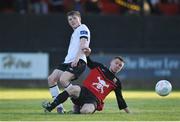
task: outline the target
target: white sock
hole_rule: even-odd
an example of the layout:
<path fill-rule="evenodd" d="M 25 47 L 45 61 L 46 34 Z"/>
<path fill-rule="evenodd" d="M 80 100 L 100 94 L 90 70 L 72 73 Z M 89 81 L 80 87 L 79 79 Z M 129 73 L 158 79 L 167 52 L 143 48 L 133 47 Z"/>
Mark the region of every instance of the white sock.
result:
<path fill-rule="evenodd" d="M 55 99 L 59 94 L 60 93 L 58 85 L 54 85 L 56 86 L 53 86 L 49 88 L 52 98 Z M 62 107 L 63 109 L 63 105 L 61 104 L 60 104 L 56 107 Z"/>

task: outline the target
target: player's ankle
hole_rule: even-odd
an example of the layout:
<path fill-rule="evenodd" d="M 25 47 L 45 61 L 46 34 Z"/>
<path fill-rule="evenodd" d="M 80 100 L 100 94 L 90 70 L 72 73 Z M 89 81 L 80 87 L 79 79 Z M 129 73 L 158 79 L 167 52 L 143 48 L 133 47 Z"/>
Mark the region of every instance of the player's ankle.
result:
<path fill-rule="evenodd" d="M 62 114 L 64 114 L 66 112 L 64 108 L 62 107 L 57 107 L 57 113 Z"/>

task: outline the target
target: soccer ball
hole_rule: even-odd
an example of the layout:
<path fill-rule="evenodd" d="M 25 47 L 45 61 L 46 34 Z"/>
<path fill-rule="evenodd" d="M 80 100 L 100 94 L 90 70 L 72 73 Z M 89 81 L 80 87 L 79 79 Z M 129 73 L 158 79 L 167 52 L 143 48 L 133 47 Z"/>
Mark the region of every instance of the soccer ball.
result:
<path fill-rule="evenodd" d="M 158 81 L 155 87 L 155 90 L 158 95 L 163 96 L 167 96 L 172 90 L 172 86 L 170 82 L 166 80 L 161 80 L 159 81 Z"/>

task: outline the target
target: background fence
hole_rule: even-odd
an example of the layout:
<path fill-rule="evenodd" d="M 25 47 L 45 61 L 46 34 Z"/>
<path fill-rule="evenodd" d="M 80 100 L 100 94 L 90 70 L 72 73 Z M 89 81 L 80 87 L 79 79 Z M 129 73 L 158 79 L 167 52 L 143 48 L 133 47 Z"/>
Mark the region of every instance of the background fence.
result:
<path fill-rule="evenodd" d="M 107 16 L 99 15 L 87 15 L 83 16 L 82 20 L 89 28 L 91 32 L 91 42 L 90 46 L 92 49 L 92 54 L 93 58 L 108 65 L 105 61 L 110 59 L 113 55 L 123 55 L 127 61 L 127 66 L 132 65 L 134 60 L 138 66 L 133 69 L 125 68 L 122 73 L 123 85 L 127 88 L 152 88 L 158 79 L 168 79 L 173 82 L 175 88 L 179 88 L 179 84 L 180 76 L 178 78 L 180 58 L 179 56 L 180 52 L 179 46 L 180 46 L 180 16 L 119 16 L 105 15 Z M 73 30 L 68 25 L 65 14 L 34 15 L 5 14 L 0 14 L 0 53 L 30 53 L 47 53 L 49 56 L 49 73 L 60 63 L 64 60 L 68 46 L 70 37 Z M 46 87 L 47 83 L 46 78 L 39 80 L 36 79 L 32 80 L 26 79 L 22 80 L 6 79 L 0 79 L 0 85 L 4 87 Z M 143 59 L 145 68 L 150 62 L 151 66 L 145 69 L 142 69 L 138 67 Z M 87 75 L 87 70 L 81 78 L 81 80 Z M 169 63 L 168 68 L 162 67 Z M 0 72 L 2 71 L 2 67 L 0 67 Z"/>

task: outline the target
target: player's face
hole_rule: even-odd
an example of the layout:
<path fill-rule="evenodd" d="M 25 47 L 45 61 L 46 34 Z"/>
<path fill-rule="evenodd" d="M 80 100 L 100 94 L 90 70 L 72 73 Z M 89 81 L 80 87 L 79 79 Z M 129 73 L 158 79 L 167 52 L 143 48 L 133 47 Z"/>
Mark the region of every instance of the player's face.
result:
<path fill-rule="evenodd" d="M 76 15 L 71 15 L 73 16 L 68 16 L 68 22 L 70 26 L 74 29 L 78 27 L 81 23 L 81 18 L 80 17 Z"/>
<path fill-rule="evenodd" d="M 110 69 L 113 73 L 117 73 L 123 68 L 124 64 L 124 62 L 123 62 L 118 59 L 113 59 L 110 64 Z"/>

